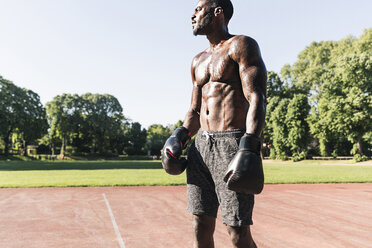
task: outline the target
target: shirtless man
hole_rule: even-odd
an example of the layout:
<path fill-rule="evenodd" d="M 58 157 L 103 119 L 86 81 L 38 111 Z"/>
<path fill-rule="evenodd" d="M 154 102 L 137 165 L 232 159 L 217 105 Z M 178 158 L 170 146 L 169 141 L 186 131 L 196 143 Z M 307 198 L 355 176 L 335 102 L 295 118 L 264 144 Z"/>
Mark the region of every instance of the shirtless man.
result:
<path fill-rule="evenodd" d="M 227 26 L 233 12 L 233 7 L 230 0 L 200 0 L 191 18 L 194 35 L 206 35 L 210 45 L 207 49 L 196 56 L 193 60 L 191 70 L 193 86 L 191 106 L 185 118 L 183 126 L 175 130 L 164 146 L 162 160 L 164 169 L 171 174 L 180 174 L 187 166 L 188 211 L 193 214 L 194 241 L 194 248 L 214 248 L 213 236 L 218 206 L 221 207 L 222 221 L 226 226 L 234 247 L 256 247 L 251 235 L 250 228 L 252 224 L 252 213 L 254 202 L 254 193 L 261 192 L 263 185 L 263 175 L 260 154 L 261 143 L 260 138 L 264 125 L 265 114 L 266 78 L 267 73 L 256 41 L 246 36 L 229 34 Z M 179 157 L 190 138 L 197 133 L 195 141 L 191 146 L 188 152 L 187 160 Z M 246 168 L 253 167 L 248 173 Z M 257 184 L 255 177 L 260 177 Z M 252 180 L 254 185 L 249 185 Z M 244 175 L 250 174 L 250 178 Z"/>

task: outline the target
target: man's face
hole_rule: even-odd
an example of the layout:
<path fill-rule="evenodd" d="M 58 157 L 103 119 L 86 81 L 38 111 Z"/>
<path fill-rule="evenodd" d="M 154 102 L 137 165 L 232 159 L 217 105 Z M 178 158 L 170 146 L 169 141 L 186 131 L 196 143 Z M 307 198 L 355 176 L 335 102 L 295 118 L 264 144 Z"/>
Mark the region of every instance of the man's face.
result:
<path fill-rule="evenodd" d="M 209 27 L 209 25 L 212 21 L 213 15 L 213 8 L 211 8 L 209 3 L 205 0 L 200 0 L 198 4 L 195 9 L 195 13 L 191 16 L 193 32 L 194 35 L 205 35 Z"/>

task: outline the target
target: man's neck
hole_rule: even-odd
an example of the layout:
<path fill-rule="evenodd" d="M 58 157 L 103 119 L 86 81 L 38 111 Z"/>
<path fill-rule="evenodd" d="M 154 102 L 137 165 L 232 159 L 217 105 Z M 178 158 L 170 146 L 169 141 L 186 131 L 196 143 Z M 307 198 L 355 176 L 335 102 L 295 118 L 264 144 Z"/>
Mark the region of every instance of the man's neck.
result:
<path fill-rule="evenodd" d="M 221 26 L 220 28 L 216 28 L 209 34 L 207 34 L 207 39 L 209 40 L 210 46 L 211 48 L 215 48 L 221 43 L 225 41 L 231 37 L 231 35 L 229 34 L 227 26 Z"/>

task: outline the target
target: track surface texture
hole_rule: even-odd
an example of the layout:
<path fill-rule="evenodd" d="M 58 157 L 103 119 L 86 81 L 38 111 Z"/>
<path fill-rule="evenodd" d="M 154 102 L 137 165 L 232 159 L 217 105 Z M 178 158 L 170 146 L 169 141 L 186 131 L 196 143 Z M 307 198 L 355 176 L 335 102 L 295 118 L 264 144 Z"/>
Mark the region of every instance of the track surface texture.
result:
<path fill-rule="evenodd" d="M 192 230 L 191 215 L 186 212 L 186 186 L 170 186 L 168 187 L 114 187 L 92 188 L 36 188 L 0 189 L 0 247 L 5 248 L 35 247 L 40 248 L 52 247 L 57 248 L 91 248 L 96 247 L 109 248 L 113 247 L 126 248 L 147 248 L 192 247 Z M 372 248 L 372 184 L 310 184 L 308 185 L 266 185 L 263 193 L 257 196 L 253 216 L 254 224 L 251 228 L 255 240 L 259 248 L 314 248 L 342 248 Z M 215 234 L 215 248 L 231 247 L 225 227 L 218 216 Z"/>

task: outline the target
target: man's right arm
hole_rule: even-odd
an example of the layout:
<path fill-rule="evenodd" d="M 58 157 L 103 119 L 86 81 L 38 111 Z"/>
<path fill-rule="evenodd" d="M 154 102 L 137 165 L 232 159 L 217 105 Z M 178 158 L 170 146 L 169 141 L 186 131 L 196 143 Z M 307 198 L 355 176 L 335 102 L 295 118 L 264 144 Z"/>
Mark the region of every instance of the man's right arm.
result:
<path fill-rule="evenodd" d="M 195 57 L 192 63 L 191 69 L 191 73 L 193 85 L 192 96 L 191 105 L 189 110 L 186 115 L 183 126 L 186 128 L 191 132 L 191 136 L 195 135 L 200 128 L 200 113 L 202 94 L 202 86 L 197 84 L 195 74 L 195 69 L 197 61 L 198 56 L 196 57 Z"/>
<path fill-rule="evenodd" d="M 167 140 L 162 150 L 162 163 L 163 167 L 168 174 L 174 175 L 178 175 L 182 173 L 185 169 L 187 165 L 187 160 L 181 157 L 182 151 L 190 140 L 193 135 L 199 130 L 200 126 L 200 117 L 201 95 L 201 87 L 197 85 L 195 78 L 194 67 L 195 69 L 195 59 L 194 59 L 191 70 L 193 83 L 192 100 L 190 109 L 187 113 L 182 127 L 177 128 Z"/>

